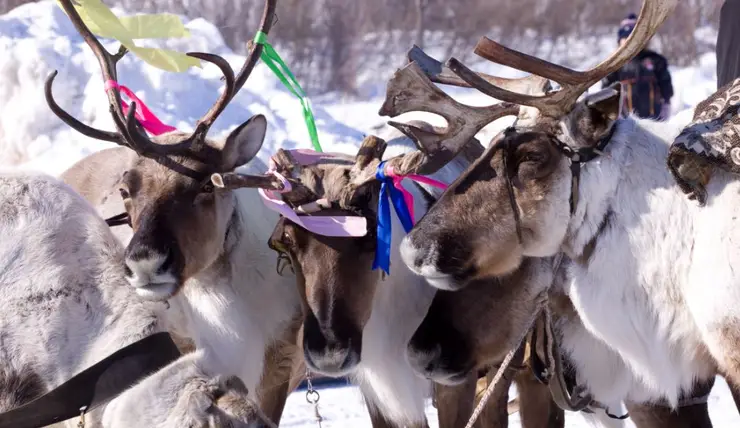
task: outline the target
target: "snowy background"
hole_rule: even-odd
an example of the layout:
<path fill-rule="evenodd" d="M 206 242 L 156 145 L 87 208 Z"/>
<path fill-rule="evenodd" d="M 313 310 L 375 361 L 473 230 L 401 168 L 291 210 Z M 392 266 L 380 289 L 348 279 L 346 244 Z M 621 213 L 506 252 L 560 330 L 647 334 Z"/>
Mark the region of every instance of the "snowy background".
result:
<path fill-rule="evenodd" d="M 51 0 L 20 7 L 0 17 L 0 165 L 41 170 L 57 175 L 82 158 L 112 144 L 89 139 L 70 129 L 51 113 L 44 99 L 44 80 L 54 70 L 59 70 L 53 91 L 57 102 L 80 120 L 95 127 L 113 130 L 102 80 L 96 60 L 59 7 Z M 189 131 L 216 99 L 222 86 L 218 69 L 209 65 L 180 74 L 168 73 L 148 66 L 130 54 L 118 66 L 120 82 L 135 91 L 164 123 Z M 252 115 L 259 113 L 266 115 L 269 125 L 266 141 L 259 156 L 265 161 L 278 148 L 311 148 L 299 103 L 261 63 L 256 68 L 246 85 L 212 127 L 211 137 L 222 136 Z M 326 94 L 313 100 L 313 109 L 323 150 L 354 153 L 364 135 L 378 132 L 388 119 L 377 116 L 384 95 L 385 82 L 393 69 L 376 70 L 365 68 L 361 77 L 363 101 L 338 101 L 343 97 Z M 691 118 L 693 106 L 715 91 L 715 59 L 713 54 L 705 54 L 698 59 L 696 66 L 671 70 L 676 91 L 672 121 L 685 124 Z M 323 427 L 370 427 L 369 418 L 357 390 L 351 387 L 321 389 L 320 409 L 324 420 Z M 166 47 L 183 52 L 200 51 L 223 55 L 238 71 L 244 59 L 226 46 L 218 29 L 203 19 L 183 19 L 192 37 L 140 45 Z M 558 62 L 566 55 L 576 55 L 585 69 L 605 58 L 614 46 L 613 36 L 596 43 L 566 40 L 553 47 L 551 60 Z M 724 381 L 719 378 L 710 399 L 710 411 L 715 427 L 740 426 L 740 418 Z M 301 391 L 290 396 L 281 427 L 314 427 L 312 408 L 306 402 Z M 457 99 L 471 105 L 487 105 L 495 101 L 471 90 L 445 88 Z M 480 71 L 505 77 L 521 76 L 520 72 L 482 61 L 468 64 Z M 479 136 L 483 142 L 511 122 L 511 118 L 501 120 L 485 128 Z M 441 118 L 413 112 L 398 119 L 422 118 L 441 125 Z M 568 427 L 584 426 L 580 416 L 569 414 L 565 420 Z M 428 412 L 431 427 L 437 427 L 435 410 L 430 404 Z M 511 415 L 511 427 L 519 426 L 518 415 Z M 108 42 L 104 45 L 111 51 L 118 49 L 116 44 Z M 427 48 L 430 54 L 438 57 L 433 48 Z"/>

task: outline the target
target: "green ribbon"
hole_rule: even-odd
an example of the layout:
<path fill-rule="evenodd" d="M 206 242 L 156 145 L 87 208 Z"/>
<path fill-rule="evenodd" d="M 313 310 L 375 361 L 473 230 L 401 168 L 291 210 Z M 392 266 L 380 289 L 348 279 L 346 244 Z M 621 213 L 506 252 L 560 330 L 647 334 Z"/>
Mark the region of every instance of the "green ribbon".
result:
<path fill-rule="evenodd" d="M 303 110 L 303 114 L 314 149 L 319 152 L 322 152 L 314 119 L 307 97 L 294 75 L 279 55 L 267 40 L 267 36 L 264 32 L 258 31 L 254 39 L 254 43 L 263 45 L 263 50 L 261 56 L 262 61 L 266 64 L 284 85 L 300 100 Z"/>

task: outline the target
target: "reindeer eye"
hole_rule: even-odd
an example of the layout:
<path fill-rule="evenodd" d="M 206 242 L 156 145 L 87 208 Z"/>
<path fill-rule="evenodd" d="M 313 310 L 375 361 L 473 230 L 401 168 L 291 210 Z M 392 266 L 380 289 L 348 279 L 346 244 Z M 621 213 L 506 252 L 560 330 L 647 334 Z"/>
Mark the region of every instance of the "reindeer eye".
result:
<path fill-rule="evenodd" d="M 122 188 L 119 188 L 119 192 L 122 199 L 125 200 L 130 198 L 130 194 L 129 193 L 126 189 Z"/>
<path fill-rule="evenodd" d="M 527 153 L 521 158 L 520 163 L 529 162 L 541 162 L 544 158 L 541 154 L 537 153 Z"/>

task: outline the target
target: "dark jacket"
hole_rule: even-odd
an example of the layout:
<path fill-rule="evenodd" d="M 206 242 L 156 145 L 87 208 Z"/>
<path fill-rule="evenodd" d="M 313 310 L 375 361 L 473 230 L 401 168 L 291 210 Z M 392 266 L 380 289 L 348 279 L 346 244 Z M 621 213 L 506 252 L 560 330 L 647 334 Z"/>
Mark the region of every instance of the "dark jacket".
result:
<path fill-rule="evenodd" d="M 716 48 L 717 62 L 717 88 L 722 87 L 734 80 L 740 77 L 740 0 L 726 0 L 723 5 L 720 12 L 720 20 L 718 36 Z"/>
<path fill-rule="evenodd" d="M 629 112 L 634 112 L 638 117 L 657 119 L 664 103 L 669 103 L 674 93 L 670 74 L 668 70 L 667 60 L 661 55 L 645 48 L 620 69 L 604 78 L 602 82 L 604 87 L 616 82 L 622 82 L 624 97 L 624 108 Z"/>

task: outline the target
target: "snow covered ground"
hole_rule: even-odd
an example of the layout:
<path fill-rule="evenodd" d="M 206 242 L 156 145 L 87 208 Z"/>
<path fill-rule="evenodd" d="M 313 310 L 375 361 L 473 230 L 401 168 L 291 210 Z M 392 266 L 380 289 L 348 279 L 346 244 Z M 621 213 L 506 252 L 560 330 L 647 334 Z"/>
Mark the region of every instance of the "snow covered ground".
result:
<path fill-rule="evenodd" d="M 62 11 L 51 0 L 21 6 L 0 18 L 0 165 L 43 170 L 56 176 L 85 155 L 112 145 L 85 137 L 70 129 L 51 113 L 44 99 L 44 81 L 52 70 L 59 70 L 53 93 L 58 103 L 85 123 L 104 129 L 114 129 L 109 113 L 97 62 Z M 210 65 L 181 74 L 167 73 L 147 66 L 130 55 L 118 64 L 120 82 L 134 90 L 165 123 L 188 131 L 216 99 L 222 86 L 218 69 Z M 259 65 L 243 89 L 212 127 L 212 137 L 222 136 L 252 115 L 258 113 L 265 114 L 270 125 L 264 148 L 259 156 L 265 161 L 277 148 L 310 147 L 299 103 L 263 65 Z M 376 132 L 387 120 L 376 115 L 382 101 L 384 80 L 363 82 L 364 92 L 375 95 L 362 102 L 336 102 L 337 97 L 323 96 L 313 106 L 323 150 L 353 153 L 364 134 Z M 702 56 L 697 66 L 683 69 L 672 69 L 676 91 L 673 120 L 684 124 L 690 119 L 692 107 L 715 90 L 715 59 L 713 53 Z M 321 389 L 320 411 L 324 418 L 323 427 L 370 427 L 370 422 L 358 391 L 351 387 Z M 202 51 L 222 55 L 238 70 L 244 58 L 231 52 L 214 26 L 201 19 L 185 20 L 192 37 L 141 45 L 166 47 L 180 51 Z M 740 426 L 740 419 L 724 382 L 720 378 L 710 398 L 710 410 L 716 427 Z M 613 46 L 612 37 L 595 43 L 576 41 L 553 52 L 579 52 L 578 62 L 585 68 L 604 58 Z M 290 396 L 281 427 L 314 427 L 312 408 L 305 401 L 303 391 Z M 458 99 L 472 105 L 489 105 L 493 100 L 472 91 L 458 89 L 449 91 Z M 521 74 L 508 68 L 481 62 L 472 65 L 480 71 L 512 78 Z M 511 119 L 504 119 L 484 129 L 481 135 L 482 142 L 510 123 Z M 567 427 L 585 426 L 578 415 L 567 415 Z M 422 114 L 407 114 L 399 119 L 421 117 L 439 124 L 439 118 Z M 368 75 L 387 77 L 393 70 L 366 70 Z M 435 411 L 430 405 L 428 411 L 431 426 L 436 427 Z M 511 427 L 519 426 L 517 415 L 511 417 Z M 107 42 L 108 50 L 115 50 L 116 44 Z"/>
<path fill-rule="evenodd" d="M 319 412 L 323 419 L 321 428 L 371 428 L 370 420 L 358 390 L 351 387 L 341 387 L 337 388 L 325 389 L 318 388 L 321 395 L 319 406 Z M 740 417 L 731 396 L 726 384 L 722 378 L 718 378 L 709 400 L 709 407 L 710 417 L 715 428 L 727 428 L 740 426 Z M 298 391 L 290 395 L 280 426 L 292 428 L 309 428 L 316 427 L 313 406 L 308 404 L 305 400 L 305 392 Z M 590 426 L 579 414 L 567 413 L 565 424 L 566 428 L 584 428 Z M 428 400 L 426 415 L 429 421 L 430 428 L 437 428 L 436 410 Z M 519 414 L 510 415 L 509 422 L 509 428 L 521 428 Z M 634 428 L 634 424 L 627 420 L 623 427 L 627 428 Z"/>

